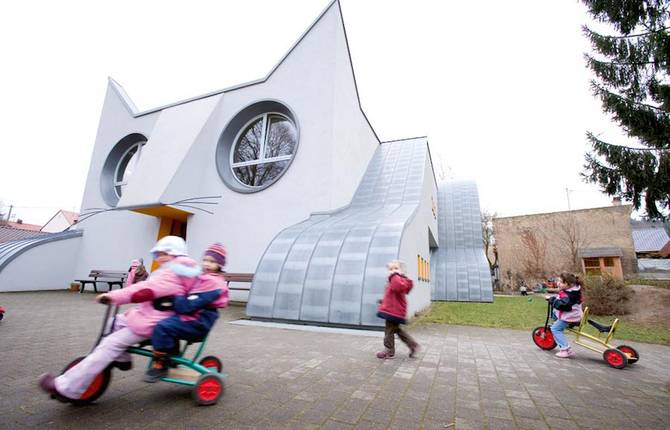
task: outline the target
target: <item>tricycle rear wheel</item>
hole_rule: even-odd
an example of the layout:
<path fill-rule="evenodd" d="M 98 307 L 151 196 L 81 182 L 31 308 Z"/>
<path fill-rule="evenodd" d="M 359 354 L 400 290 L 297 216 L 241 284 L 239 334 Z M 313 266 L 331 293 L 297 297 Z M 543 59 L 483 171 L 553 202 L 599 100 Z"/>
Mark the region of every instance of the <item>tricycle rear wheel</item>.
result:
<path fill-rule="evenodd" d="M 552 350 L 557 346 L 551 330 L 543 326 L 541 326 L 534 329 L 532 333 L 532 338 L 535 344 L 540 348 L 547 351 Z"/>
<path fill-rule="evenodd" d="M 639 354 L 633 347 L 626 345 L 619 345 L 621 346 L 617 346 L 617 349 L 627 355 L 628 360 L 628 364 L 632 364 L 636 363 L 639 359 Z"/>
<path fill-rule="evenodd" d="M 212 355 L 202 358 L 198 363 L 204 367 L 211 369 L 216 369 L 216 373 L 221 373 L 223 366 L 221 360 L 217 357 Z"/>
<path fill-rule="evenodd" d="M 603 356 L 604 360 L 611 366 L 618 369 L 622 369 L 626 367 L 628 363 L 628 356 L 623 352 L 617 349 L 608 349 L 604 351 Z"/>
<path fill-rule="evenodd" d="M 107 367 L 95 377 L 85 392 L 81 395 L 79 399 L 68 399 L 68 402 L 78 406 L 86 405 L 91 403 L 98 399 L 105 392 L 109 385 L 112 376 L 111 367 Z M 86 357 L 82 356 L 75 359 L 66 366 L 61 373 L 62 374 L 77 364 Z"/>
<path fill-rule="evenodd" d="M 218 374 L 208 373 L 200 376 L 192 392 L 193 398 L 198 405 L 206 406 L 216 404 L 223 394 L 224 390 L 224 384 L 223 380 Z"/>

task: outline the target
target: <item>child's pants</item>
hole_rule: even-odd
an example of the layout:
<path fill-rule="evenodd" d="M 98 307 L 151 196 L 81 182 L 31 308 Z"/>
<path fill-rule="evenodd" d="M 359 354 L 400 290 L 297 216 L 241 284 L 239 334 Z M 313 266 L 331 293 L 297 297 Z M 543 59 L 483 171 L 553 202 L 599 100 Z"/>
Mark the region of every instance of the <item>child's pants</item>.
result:
<path fill-rule="evenodd" d="M 414 348 L 418 345 L 416 341 L 410 336 L 401 328 L 399 323 L 392 322 L 386 319 L 385 328 L 384 345 L 386 349 L 388 354 L 392 356 L 395 354 L 395 334 L 398 334 L 398 336 L 410 349 Z"/>
<path fill-rule="evenodd" d="M 188 321 L 182 321 L 178 315 L 174 315 L 159 322 L 154 329 L 152 335 L 151 340 L 154 350 L 161 352 L 172 353 L 177 352 L 179 348 L 178 339 L 197 342 L 202 340 L 207 334 L 210 328 L 198 320 Z"/>
<path fill-rule="evenodd" d="M 55 379 L 55 386 L 59 393 L 69 398 L 78 399 L 88 388 L 95 377 L 107 367 L 112 361 L 130 361 L 130 354 L 126 352 L 127 348 L 146 339 L 146 337 L 138 336 L 127 327 L 125 315 L 117 315 L 114 323 L 113 332 L 104 338 L 96 348 L 80 362 L 62 375 Z"/>
<path fill-rule="evenodd" d="M 551 331 L 555 340 L 558 345 L 560 349 L 566 349 L 570 346 L 568 341 L 564 333 L 565 328 L 569 326 L 568 322 L 561 320 L 556 320 L 551 327 Z"/>

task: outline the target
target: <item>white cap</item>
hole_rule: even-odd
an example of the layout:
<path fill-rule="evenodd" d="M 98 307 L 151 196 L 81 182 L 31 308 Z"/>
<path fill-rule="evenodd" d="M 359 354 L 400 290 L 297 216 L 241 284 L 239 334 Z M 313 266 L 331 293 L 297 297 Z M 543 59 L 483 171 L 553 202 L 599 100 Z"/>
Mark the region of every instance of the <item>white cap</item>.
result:
<path fill-rule="evenodd" d="M 169 255 L 174 256 L 184 256 L 188 255 L 185 241 L 181 237 L 175 236 L 168 236 L 161 238 L 151 250 L 150 252 L 153 254 L 157 252 L 163 252 Z"/>

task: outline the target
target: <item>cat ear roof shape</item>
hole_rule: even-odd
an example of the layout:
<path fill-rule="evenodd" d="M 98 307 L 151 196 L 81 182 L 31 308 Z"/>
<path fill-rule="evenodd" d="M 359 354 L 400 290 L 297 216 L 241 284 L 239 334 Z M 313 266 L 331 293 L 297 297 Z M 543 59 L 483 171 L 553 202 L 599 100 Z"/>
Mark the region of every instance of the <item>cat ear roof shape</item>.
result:
<path fill-rule="evenodd" d="M 125 107 L 130 115 L 134 117 L 139 113 L 139 111 L 122 86 L 111 77 L 108 77 L 108 85 L 111 89 L 117 96 L 121 102 Z"/>

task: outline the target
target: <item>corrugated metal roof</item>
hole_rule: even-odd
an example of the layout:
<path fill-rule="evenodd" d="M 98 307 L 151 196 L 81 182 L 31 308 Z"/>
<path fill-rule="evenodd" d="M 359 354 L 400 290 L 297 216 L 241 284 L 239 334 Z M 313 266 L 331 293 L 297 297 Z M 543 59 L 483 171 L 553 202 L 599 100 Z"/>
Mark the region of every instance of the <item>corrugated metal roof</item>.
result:
<path fill-rule="evenodd" d="M 619 257 L 623 256 L 622 248 L 614 247 L 596 247 L 592 248 L 585 248 L 579 250 L 579 256 L 582 258 L 608 257 L 612 257 L 615 256 Z"/>
<path fill-rule="evenodd" d="M 661 250 L 670 240 L 670 238 L 663 228 L 647 228 L 645 229 L 633 230 L 632 234 L 635 247 L 635 252 L 655 252 Z"/>
<path fill-rule="evenodd" d="M 32 237 L 41 236 L 48 234 L 48 233 L 37 231 L 24 229 L 20 229 L 7 226 L 3 225 L 0 225 L 0 243 L 23 239 Z"/>
<path fill-rule="evenodd" d="M 24 252 L 41 244 L 82 236 L 84 231 L 78 230 L 71 230 L 58 233 L 40 233 L 31 237 L 0 243 L 0 271 L 2 271 L 11 261 Z"/>
<path fill-rule="evenodd" d="M 432 299 L 437 300 L 472 302 L 493 302 L 492 279 L 488 262 L 483 248 L 482 237 L 481 217 L 477 187 L 475 181 L 450 181 L 438 184 L 438 236 L 439 248 L 433 252 L 431 266 L 435 271 Z"/>

